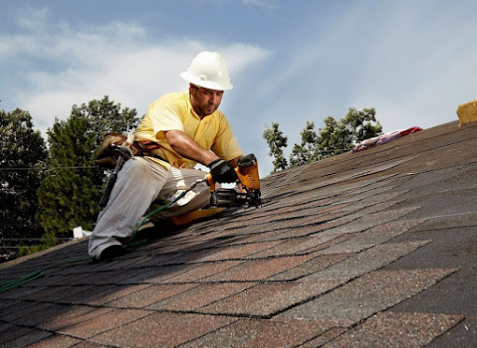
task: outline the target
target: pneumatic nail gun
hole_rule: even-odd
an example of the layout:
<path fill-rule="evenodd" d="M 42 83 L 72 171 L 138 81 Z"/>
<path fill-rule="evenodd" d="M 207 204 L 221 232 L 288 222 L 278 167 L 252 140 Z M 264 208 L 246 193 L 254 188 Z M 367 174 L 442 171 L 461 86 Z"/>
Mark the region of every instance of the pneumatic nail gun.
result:
<path fill-rule="evenodd" d="M 215 182 L 210 174 L 207 175 L 207 182 L 210 188 L 211 194 L 210 207 L 225 207 L 245 205 L 259 207 L 262 205 L 260 186 L 260 182 L 257 158 L 252 154 L 244 155 L 239 158 L 237 167 L 235 168 L 238 178 L 236 188 L 229 189 L 223 188 L 216 189 Z"/>

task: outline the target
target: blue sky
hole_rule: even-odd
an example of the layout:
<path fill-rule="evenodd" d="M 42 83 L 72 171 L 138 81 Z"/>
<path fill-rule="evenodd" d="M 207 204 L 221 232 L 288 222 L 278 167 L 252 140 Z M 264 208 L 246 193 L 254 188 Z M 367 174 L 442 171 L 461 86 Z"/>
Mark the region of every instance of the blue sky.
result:
<path fill-rule="evenodd" d="M 415 126 L 427 128 L 458 119 L 455 112 L 459 104 L 477 99 L 477 24 L 475 17 L 477 2 L 470 0 L 238 0 L 92 0 L 75 1 L 55 0 L 1 0 L 0 20 L 0 107 L 6 111 L 20 108 L 31 112 L 35 127 L 44 133 L 56 118 L 67 119 L 72 107 L 106 95 L 124 107 L 136 108 L 141 116 L 152 101 L 164 93 L 187 89 L 187 84 L 178 75 L 201 49 L 221 52 L 228 64 L 234 89 L 225 94 L 220 110 L 226 114 L 245 153 L 255 152 L 263 175 L 269 173 L 272 167 L 262 135 L 266 125 L 276 122 L 289 138 L 289 149 L 300 140 L 300 133 L 308 121 L 314 121 L 316 128 L 322 127 L 324 117 L 332 116 L 339 120 L 351 106 L 359 109 L 374 107 L 385 132 Z"/>

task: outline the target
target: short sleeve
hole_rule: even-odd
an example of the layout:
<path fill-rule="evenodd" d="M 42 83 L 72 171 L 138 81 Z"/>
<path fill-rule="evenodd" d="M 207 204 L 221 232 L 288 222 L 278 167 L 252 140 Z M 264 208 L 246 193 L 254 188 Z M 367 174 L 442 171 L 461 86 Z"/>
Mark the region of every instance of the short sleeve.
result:
<path fill-rule="evenodd" d="M 147 111 L 146 116 L 151 122 L 153 133 L 157 139 L 162 138 L 161 133 L 165 131 L 173 130 L 177 130 L 184 131 L 183 124 L 179 116 L 180 114 L 180 107 L 176 101 L 171 100 L 171 98 L 160 98 L 152 103 L 149 107 Z"/>
<path fill-rule="evenodd" d="M 212 151 L 218 156 L 222 158 L 227 161 L 231 160 L 243 154 L 239 145 L 234 135 L 229 123 L 223 114 L 220 116 L 219 123 L 219 129 L 216 137 L 212 147 Z"/>

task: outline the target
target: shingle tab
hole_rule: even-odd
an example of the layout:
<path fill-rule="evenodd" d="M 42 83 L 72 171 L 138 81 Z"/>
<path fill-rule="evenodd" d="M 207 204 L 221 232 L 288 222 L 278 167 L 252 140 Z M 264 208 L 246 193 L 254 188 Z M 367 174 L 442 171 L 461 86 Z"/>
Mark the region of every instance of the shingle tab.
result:
<path fill-rule="evenodd" d="M 367 318 L 377 312 L 382 311 L 404 300 L 413 296 L 453 273 L 453 269 L 429 269 L 425 270 L 376 271 L 367 274 L 323 296 L 282 313 L 279 317 L 301 319 L 330 319 L 338 321 L 345 321 L 351 325 Z"/>
<path fill-rule="evenodd" d="M 175 347 L 179 345 L 198 338 L 232 323 L 238 319 L 221 316 L 207 316 L 192 314 L 158 313 L 154 313 L 148 316 L 130 323 L 121 327 L 93 337 L 90 340 L 97 343 L 122 347 L 151 348 L 164 347 Z"/>
<path fill-rule="evenodd" d="M 323 346 L 323 348 L 360 348 L 365 347 L 369 348 L 392 347 L 408 348 L 423 347 L 437 337 L 441 335 L 453 327 L 462 320 L 462 317 L 457 315 L 444 315 L 420 313 L 397 313 L 387 312 L 385 313 L 378 313 L 361 324 L 328 343 Z"/>
<path fill-rule="evenodd" d="M 331 325 L 321 321 L 294 320 L 270 322 L 259 320 L 240 320 L 215 332 L 190 342 L 182 347 L 187 348 L 226 347 L 238 347 L 242 348 L 261 347 L 292 347 L 301 346 L 304 342 L 328 333 Z M 335 336 L 342 331 L 332 331 Z"/>

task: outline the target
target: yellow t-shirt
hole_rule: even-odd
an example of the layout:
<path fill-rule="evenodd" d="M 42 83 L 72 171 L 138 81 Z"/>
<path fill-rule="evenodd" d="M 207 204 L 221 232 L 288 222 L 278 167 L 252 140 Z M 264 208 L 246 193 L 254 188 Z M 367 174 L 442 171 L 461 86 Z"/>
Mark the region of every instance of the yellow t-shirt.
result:
<path fill-rule="evenodd" d="M 161 147 L 153 152 L 165 159 L 172 165 L 179 168 L 193 168 L 197 163 L 181 156 L 170 147 L 164 135 L 164 131 L 175 130 L 180 130 L 197 142 L 204 148 L 212 151 L 221 158 L 227 161 L 229 161 L 243 154 L 224 114 L 218 110 L 202 119 L 195 113 L 191 105 L 189 95 L 188 89 L 186 92 L 180 92 L 167 94 L 154 101 L 149 107 L 145 116 L 139 125 L 135 133 L 136 140 L 145 141 L 152 141 L 159 144 Z M 160 161 L 161 165 L 168 166 L 165 162 Z"/>

